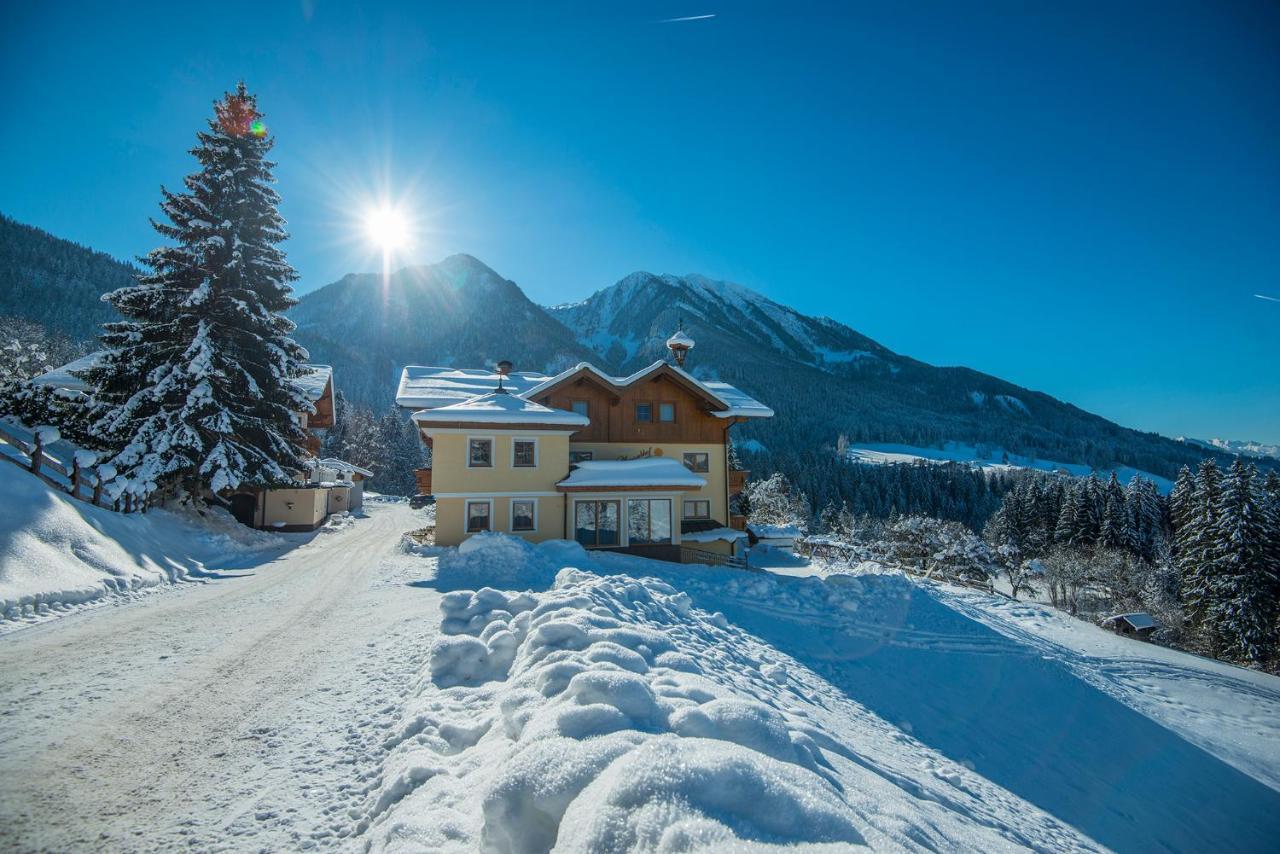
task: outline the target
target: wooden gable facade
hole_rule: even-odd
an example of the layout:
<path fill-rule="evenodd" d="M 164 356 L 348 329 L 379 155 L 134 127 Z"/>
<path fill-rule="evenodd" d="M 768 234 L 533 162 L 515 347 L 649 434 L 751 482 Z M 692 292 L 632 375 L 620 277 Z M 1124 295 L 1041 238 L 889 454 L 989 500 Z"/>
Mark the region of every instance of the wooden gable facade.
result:
<path fill-rule="evenodd" d="M 728 428 L 739 419 L 715 417 L 712 413 L 727 408 L 667 365 L 625 386 L 615 385 L 591 370 L 583 368 L 536 395 L 536 402 L 556 409 L 573 410 L 575 404 L 585 402 L 591 425 L 571 435 L 572 441 L 583 442 L 640 444 L 685 443 L 691 444 L 726 443 Z M 675 414 L 672 421 L 661 420 L 663 405 L 669 405 Z M 649 417 L 647 421 L 639 417 L 645 406 Z"/>

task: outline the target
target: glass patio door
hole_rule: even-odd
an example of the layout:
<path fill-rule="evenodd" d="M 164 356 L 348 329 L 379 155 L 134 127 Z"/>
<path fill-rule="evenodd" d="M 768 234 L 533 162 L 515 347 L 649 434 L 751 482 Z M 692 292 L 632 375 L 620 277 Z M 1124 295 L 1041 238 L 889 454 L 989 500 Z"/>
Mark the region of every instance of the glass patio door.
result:
<path fill-rule="evenodd" d="M 620 523 L 620 502 L 615 500 L 595 501 L 575 501 L 574 519 L 575 539 L 585 547 L 613 547 L 619 545 Z"/>

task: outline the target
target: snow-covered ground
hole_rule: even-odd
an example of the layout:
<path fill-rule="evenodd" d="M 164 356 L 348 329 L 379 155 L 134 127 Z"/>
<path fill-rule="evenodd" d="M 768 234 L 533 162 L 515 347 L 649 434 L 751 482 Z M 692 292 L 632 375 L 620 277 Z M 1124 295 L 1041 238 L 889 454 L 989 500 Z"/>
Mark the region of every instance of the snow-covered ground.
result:
<path fill-rule="evenodd" d="M 914 850 L 1090 849 L 1149 850 L 1268 850 L 1279 832 L 1276 737 L 1280 724 L 1280 680 L 1116 638 L 1032 606 L 1002 606 L 997 598 L 914 582 L 898 574 L 795 578 L 684 566 L 582 552 L 568 543 L 533 549 L 497 537 L 422 558 L 422 584 L 444 590 L 441 631 L 417 695 L 409 701 L 360 827 L 374 850 L 684 850 L 745 844 L 804 843 Z M 486 586 L 499 566 L 505 586 L 513 573 L 525 582 L 519 592 Z"/>
<path fill-rule="evenodd" d="M 250 567 L 107 608 L 88 610 L 0 636 L 0 849 L 302 849 L 510 851 L 749 850 L 799 842 L 825 850 L 1273 850 L 1280 826 L 1280 680 L 1114 636 L 1041 607 L 929 583 L 869 565 L 863 573 L 793 578 L 816 569 L 794 558 L 770 573 L 686 566 L 594 552 L 561 541 L 536 547 L 499 535 L 474 538 L 460 549 L 413 546 L 400 537 L 430 520 L 408 505 L 370 502 L 367 515 Z M 147 514 L 160 544 L 189 520 Z"/>
<path fill-rule="evenodd" d="M 403 503 L 367 502 L 367 515 L 241 570 L 215 573 L 203 583 L 173 585 L 167 592 L 82 611 L 5 634 L 0 640 L 0 851 L 298 850 L 316 846 L 354 846 L 351 840 L 370 779 L 379 773 L 384 746 L 438 628 L 439 593 L 401 584 L 387 558 L 396 555 L 402 532 L 423 526 L 425 515 Z M 159 515 L 149 514 L 159 537 L 148 553 L 155 560 L 169 544 Z"/>
<path fill-rule="evenodd" d="M 189 510 L 154 510 L 145 514 L 118 514 L 77 500 L 18 470 L 5 467 L 8 504 L 0 518 L 0 633 L 67 613 L 78 608 L 132 597 L 169 583 L 204 577 L 214 570 L 256 565 L 312 539 L 313 534 L 279 535 L 248 529 L 221 509 L 209 509 L 202 517 Z"/>
<path fill-rule="evenodd" d="M 1086 476 L 1094 470 L 1087 465 L 1046 460 L 1006 452 L 1002 449 L 996 448 L 981 452 L 976 446 L 955 442 L 948 442 L 941 448 L 889 443 L 861 443 L 848 447 L 846 454 L 848 461 L 865 464 L 884 464 L 926 462 L 941 463 L 956 462 L 993 470 L 1004 470 L 1018 468 L 1065 472 L 1075 476 Z M 1155 482 L 1160 491 L 1167 493 L 1174 485 L 1168 479 L 1129 467 L 1113 469 L 1121 483 L 1126 484 L 1136 475 Z M 1113 470 L 1098 471 L 1100 477 L 1108 477 Z"/>

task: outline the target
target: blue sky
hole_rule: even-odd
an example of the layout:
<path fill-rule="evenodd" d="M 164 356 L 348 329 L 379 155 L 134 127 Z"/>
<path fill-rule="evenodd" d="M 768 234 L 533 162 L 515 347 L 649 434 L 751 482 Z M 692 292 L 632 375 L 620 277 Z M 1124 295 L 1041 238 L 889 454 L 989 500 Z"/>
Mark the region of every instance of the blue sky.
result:
<path fill-rule="evenodd" d="M 186 153 L 214 98 L 243 77 L 258 94 L 277 144 L 279 186 L 293 237 L 287 246 L 305 291 L 380 263 L 361 235 L 360 214 L 373 198 L 389 194 L 414 215 L 418 239 L 401 260 L 429 262 L 461 250 L 478 256 L 544 304 L 579 299 L 635 270 L 702 274 L 740 282 L 807 313 L 831 315 L 902 353 L 938 364 L 963 364 L 1042 390 L 1125 424 L 1162 433 L 1280 441 L 1280 303 L 1253 297 L 1280 293 L 1280 7 L 1263 3 L 772 3 L 722 2 L 553 4 L 387 3 L 372 7 L 317 1 L 239 4 L 49 3 L 6 4 L 0 18 L 0 61 L 7 92 L 0 144 L 0 211 L 123 258 L 157 244 L 149 225 L 162 183 L 176 187 L 195 162 Z M 662 23 L 663 19 L 709 14 L 704 20 Z"/>

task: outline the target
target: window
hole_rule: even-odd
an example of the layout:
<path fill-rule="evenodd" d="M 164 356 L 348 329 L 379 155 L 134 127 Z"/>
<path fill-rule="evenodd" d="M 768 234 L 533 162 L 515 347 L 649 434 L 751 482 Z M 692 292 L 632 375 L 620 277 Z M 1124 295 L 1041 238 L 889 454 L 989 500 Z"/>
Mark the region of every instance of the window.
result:
<path fill-rule="evenodd" d="M 649 544 L 670 543 L 672 538 L 671 499 L 628 499 L 628 532 L 629 544 Z"/>
<path fill-rule="evenodd" d="M 671 423 L 675 422 L 675 407 L 674 403 L 659 403 L 659 421 Z"/>
<path fill-rule="evenodd" d="M 527 532 L 536 530 L 537 503 L 536 499 L 513 499 L 511 505 L 511 531 L 516 532 Z"/>
<path fill-rule="evenodd" d="M 570 463 L 575 463 L 593 460 L 593 451 L 570 451 L 569 456 Z"/>
<path fill-rule="evenodd" d="M 494 440 L 490 438 L 470 438 L 469 444 L 467 467 L 493 467 L 493 446 Z"/>
<path fill-rule="evenodd" d="M 710 518 L 710 504 L 709 500 L 691 500 L 685 499 L 682 504 L 682 517 L 685 519 L 706 519 Z"/>
<path fill-rule="evenodd" d="M 467 533 L 491 531 L 491 501 L 486 500 L 482 501 L 466 501 L 466 529 Z"/>
<path fill-rule="evenodd" d="M 683 456 L 684 465 L 692 471 L 698 473 L 707 473 L 709 470 L 709 453 L 705 452 L 685 452 Z"/>
<path fill-rule="evenodd" d="M 620 501 L 579 501 L 575 503 L 574 516 L 575 538 L 581 545 L 589 547 L 600 547 L 617 546 L 619 542 L 619 533 Z"/>
<path fill-rule="evenodd" d="M 513 456 L 512 463 L 513 467 L 537 467 L 537 444 L 535 439 L 518 439 L 513 439 Z"/>
<path fill-rule="evenodd" d="M 636 422 L 652 422 L 652 403 L 635 403 Z"/>
<path fill-rule="evenodd" d="M 573 400 L 571 403 L 571 408 L 574 413 L 587 417 L 589 417 L 589 401 L 585 400 Z"/>

